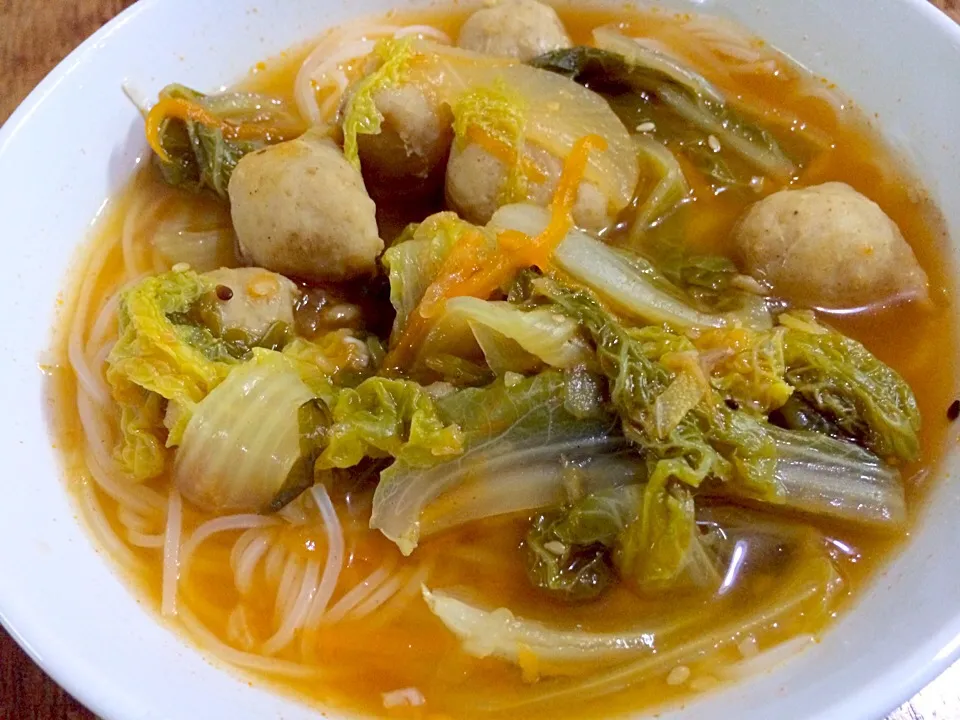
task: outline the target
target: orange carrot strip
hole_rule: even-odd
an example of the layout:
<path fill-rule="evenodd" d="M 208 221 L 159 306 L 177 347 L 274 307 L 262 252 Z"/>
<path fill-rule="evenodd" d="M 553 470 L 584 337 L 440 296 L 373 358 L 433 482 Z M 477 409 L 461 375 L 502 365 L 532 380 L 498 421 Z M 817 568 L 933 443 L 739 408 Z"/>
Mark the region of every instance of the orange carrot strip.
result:
<path fill-rule="evenodd" d="M 236 125 L 223 121 L 199 105 L 183 98 L 162 98 L 150 109 L 145 122 L 145 132 L 148 143 L 161 160 L 169 162 L 170 158 L 160 143 L 160 129 L 164 121 L 169 118 L 193 121 L 209 127 L 215 127 L 221 130 L 227 139 L 260 139 L 270 137 L 282 140 L 286 136 L 283 132 L 269 127 L 254 125 Z"/>
<path fill-rule="evenodd" d="M 589 135 L 579 139 L 575 144 L 563 167 L 558 185 L 550 204 L 551 217 L 547 227 L 530 243 L 518 252 L 518 261 L 524 266 L 535 266 L 544 271 L 549 268 L 549 261 L 555 249 L 562 241 L 573 224 L 572 214 L 586 169 L 590 151 L 595 149 L 601 151 L 607 149 L 607 143 L 603 137 L 596 135 Z"/>
<path fill-rule="evenodd" d="M 468 139 L 505 164 L 509 166 L 518 162 L 517 155 L 517 150 L 507 143 L 493 136 L 474 125 L 469 125 L 466 134 Z M 520 156 L 519 161 L 521 170 L 530 181 L 541 184 L 546 178 L 546 174 L 542 169 L 526 156 Z"/>
<path fill-rule="evenodd" d="M 462 279 L 477 272 L 480 268 L 479 264 L 486 240 L 479 230 L 473 229 L 461 237 L 441 265 L 436 278 L 428 287 L 417 306 L 411 314 L 395 346 L 388 354 L 384 361 L 384 366 L 390 368 L 399 368 L 409 363 L 417 346 L 423 339 L 430 327 L 428 320 L 441 311 L 447 297 L 453 297 L 451 290 Z"/>

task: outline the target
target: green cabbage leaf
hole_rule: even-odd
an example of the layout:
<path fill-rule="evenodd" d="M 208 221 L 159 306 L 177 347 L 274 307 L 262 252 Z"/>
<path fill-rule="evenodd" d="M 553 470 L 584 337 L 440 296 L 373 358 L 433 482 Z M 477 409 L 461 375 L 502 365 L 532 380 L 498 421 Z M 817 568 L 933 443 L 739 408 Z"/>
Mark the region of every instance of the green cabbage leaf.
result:
<path fill-rule="evenodd" d="M 559 478 L 567 476 L 570 465 L 624 449 L 624 439 L 613 437 L 613 420 L 602 405 L 602 392 L 590 376 L 548 370 L 529 379 L 510 373 L 485 388 L 466 388 L 436 400 L 439 416 L 460 428 L 465 448 L 462 454 L 426 469 L 402 459 L 384 471 L 374 496 L 371 526 L 396 543 L 405 554 L 413 552 L 421 537 L 472 519 L 561 503 L 565 495 Z M 600 476 L 623 478 L 623 473 L 609 473 L 602 460 Z M 588 469 L 586 483 L 593 483 Z"/>
<path fill-rule="evenodd" d="M 919 457 L 920 414 L 912 389 L 897 372 L 883 363 L 857 341 L 830 330 L 814 331 L 790 328 L 784 336 L 783 350 L 786 367 L 785 380 L 794 387 L 796 394 L 848 436 L 883 458 L 895 458 L 901 461 L 913 461 Z"/>
<path fill-rule="evenodd" d="M 240 159 L 247 154 L 277 142 L 299 136 L 305 130 L 297 114 L 283 100 L 255 93 L 235 92 L 207 95 L 181 85 L 173 84 L 162 89 L 158 99 L 161 104 L 166 100 L 184 101 L 203 112 L 206 117 L 216 120 L 216 125 L 199 119 L 168 116 L 160 120 L 157 141 L 167 158 L 155 154 L 155 160 L 165 181 L 170 185 L 193 191 L 209 190 L 226 200 L 229 180 Z M 265 129 L 255 138 L 241 139 L 223 131 L 224 126 L 259 125 Z"/>

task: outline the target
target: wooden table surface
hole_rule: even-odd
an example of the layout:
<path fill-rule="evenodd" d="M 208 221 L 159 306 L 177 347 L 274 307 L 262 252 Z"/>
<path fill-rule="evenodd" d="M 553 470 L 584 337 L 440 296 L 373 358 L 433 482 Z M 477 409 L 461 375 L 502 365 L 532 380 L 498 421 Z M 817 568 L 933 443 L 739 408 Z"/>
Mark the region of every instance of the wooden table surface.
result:
<path fill-rule="evenodd" d="M 64 56 L 104 23 L 133 2 L 133 0 L 0 0 L 0 125 L 4 122 L 23 98 Z M 0 720 L 91 720 L 95 717 L 54 683 L 23 652 L 7 634 L 0 629 Z M 886 720 L 960 720 L 960 662 L 910 701 L 890 715 Z M 960 0 L 931 0 L 956 20 L 960 22 Z"/>

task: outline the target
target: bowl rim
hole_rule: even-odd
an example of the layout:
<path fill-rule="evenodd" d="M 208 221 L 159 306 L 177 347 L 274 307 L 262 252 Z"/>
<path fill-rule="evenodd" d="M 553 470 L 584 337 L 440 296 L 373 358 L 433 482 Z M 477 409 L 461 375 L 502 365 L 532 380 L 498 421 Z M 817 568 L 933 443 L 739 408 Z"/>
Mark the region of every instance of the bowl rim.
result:
<path fill-rule="evenodd" d="M 139 716 L 145 710 L 136 697 L 119 687 L 101 668 L 84 666 L 70 650 L 71 646 L 43 629 L 43 619 L 18 600 L 18 592 L 0 582 L 0 624 L 31 659 L 52 679 L 85 707 L 104 720 L 121 720 Z M 881 718 L 909 700 L 938 677 L 960 658 L 960 611 L 959 607 L 956 616 L 908 656 L 902 657 L 885 672 L 811 716 L 809 720 L 833 720 L 857 717 Z M 129 24 L 165 0 L 137 0 L 89 36 L 49 71 L 0 127 L 0 163 L 22 129 L 43 103 L 111 38 Z M 892 0 L 921 16 L 934 33 L 950 38 L 960 51 L 960 22 L 954 21 L 929 0 Z M 221 662 L 209 658 L 219 671 L 244 676 Z M 107 560 L 111 573 L 127 585 L 120 570 L 112 560 Z M 208 656 L 189 641 L 190 650 Z M 91 537 L 89 551 L 96 552 L 95 540 Z M 163 619 L 158 616 L 153 621 L 164 624 Z M 632 4 L 643 4 L 643 0 L 632 0 Z M 849 611 L 857 612 L 855 604 Z"/>

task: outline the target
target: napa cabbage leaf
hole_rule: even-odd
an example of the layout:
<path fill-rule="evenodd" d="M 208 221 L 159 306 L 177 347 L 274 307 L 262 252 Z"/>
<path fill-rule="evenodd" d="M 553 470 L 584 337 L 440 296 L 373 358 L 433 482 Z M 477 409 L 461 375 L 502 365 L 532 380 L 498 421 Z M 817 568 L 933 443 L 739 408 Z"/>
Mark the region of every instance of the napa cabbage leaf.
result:
<path fill-rule="evenodd" d="M 239 160 L 247 154 L 278 142 L 299 136 L 305 129 L 295 110 L 279 99 L 255 93 L 234 92 L 206 95 L 182 85 L 172 84 L 161 90 L 157 103 L 147 116 L 147 138 L 155 152 L 155 157 L 162 176 L 168 184 L 194 191 L 207 189 L 226 200 L 229 180 Z"/>
<path fill-rule="evenodd" d="M 615 566 L 621 578 L 641 592 L 651 593 L 690 588 L 713 590 L 721 583 L 716 559 L 702 540 L 696 517 L 696 506 L 690 488 L 680 483 L 653 478 L 645 487 L 637 518 L 631 522 L 618 534 L 613 557 Z"/>
<path fill-rule="evenodd" d="M 447 300 L 442 315 L 426 338 L 418 355 L 418 363 L 430 364 L 431 357 L 438 355 L 455 355 L 482 361 L 498 376 L 507 372 L 530 373 L 536 372 L 547 366 L 565 369 L 587 364 L 592 361 L 592 354 L 581 336 L 579 326 L 575 321 L 548 308 L 523 308 L 505 301 L 488 301 L 470 297 L 458 297 Z"/>
<path fill-rule="evenodd" d="M 400 39 L 386 38 L 376 44 L 373 51 L 373 56 L 378 63 L 378 67 L 358 82 L 346 102 L 341 121 L 344 139 L 344 156 L 359 172 L 360 164 L 357 137 L 362 134 L 375 135 L 381 133 L 383 117 L 376 105 L 375 98 L 379 92 L 400 85 L 408 73 L 409 66 L 415 54 L 411 38 Z"/>
<path fill-rule="evenodd" d="M 453 127 L 456 140 L 460 148 L 479 136 L 486 145 L 491 143 L 503 150 L 502 154 L 511 156 L 513 160 L 507 164 L 507 175 L 500 189 L 500 203 L 524 201 L 527 197 L 528 179 L 524 166 L 524 153 L 526 121 L 528 110 L 526 101 L 520 92 L 511 88 L 500 78 L 490 86 L 479 86 L 471 88 L 458 97 L 452 107 L 454 120 Z"/>
<path fill-rule="evenodd" d="M 775 477 L 776 449 L 763 421 L 728 407 L 714 391 L 706 392 L 692 408 L 687 394 L 679 395 L 675 401 L 684 403 L 682 418 L 666 424 L 660 420 L 665 415 L 677 416 L 673 409 L 657 403 L 682 372 L 696 373 L 695 367 L 685 362 L 674 372 L 662 362 L 670 353 L 677 362 L 693 359 L 676 352 L 656 354 L 671 347 L 662 341 L 646 342 L 635 337 L 587 290 L 570 288 L 545 276 L 533 282 L 537 292 L 562 312 L 577 319 L 590 335 L 596 348 L 598 362 L 609 383 L 610 399 L 620 418 L 624 435 L 639 447 L 651 464 L 650 481 L 656 483 L 667 477 L 696 488 L 707 476 L 741 484 L 770 499 L 782 497 Z M 685 342 L 678 337 L 674 344 Z"/>
<path fill-rule="evenodd" d="M 674 143 L 703 171 L 713 178 L 719 186 L 750 186 L 752 176 L 757 173 L 785 181 L 795 174 L 798 163 L 788 155 L 775 137 L 735 107 L 717 88 L 691 69 L 662 53 L 647 47 L 611 28 L 601 28 L 594 34 L 598 47 L 576 47 L 552 51 L 532 60 L 533 66 L 561 74 L 589 87 L 606 98 L 627 127 L 633 128 L 646 123 L 653 123 L 657 136 Z"/>
<path fill-rule="evenodd" d="M 764 417 L 784 406 L 792 395 L 794 388 L 786 379 L 786 364 L 784 354 L 784 340 L 787 330 L 780 326 L 769 331 L 757 332 L 741 326 L 719 329 L 707 329 L 692 339 L 702 361 L 707 367 L 711 384 L 728 404 Z"/>
<path fill-rule="evenodd" d="M 106 378 L 114 398 L 121 410 L 122 441 L 117 453 L 120 464 L 132 477 L 141 480 L 156 476 L 163 471 L 165 461 L 164 446 L 177 443 L 189 410 L 223 380 L 236 360 L 208 328 L 191 320 L 187 314 L 213 287 L 211 282 L 191 271 L 174 271 L 147 278 L 121 293 L 118 311 L 118 339 L 107 358 Z M 181 410 L 168 438 L 163 422 L 167 402 Z"/>
<path fill-rule="evenodd" d="M 608 549 L 600 544 L 566 544 L 557 539 L 549 515 L 538 515 L 524 541 L 527 575 L 532 585 L 560 599 L 568 601 L 579 601 L 592 599 L 598 596 L 616 579 Z"/>
<path fill-rule="evenodd" d="M 664 618 L 645 618 L 634 626 L 614 632 L 594 632 L 578 629 L 563 629 L 515 615 L 507 608 L 491 609 L 459 597 L 449 591 L 424 589 L 423 595 L 428 607 L 461 641 L 466 652 L 476 657 L 497 657 L 524 668 L 535 678 L 540 675 L 567 674 L 634 658 L 655 655 L 657 648 L 685 625 L 683 620 Z"/>
<path fill-rule="evenodd" d="M 705 543 L 697 523 L 694 499 L 689 489 L 680 483 L 643 484 L 638 483 L 598 490 L 560 509 L 537 515 L 525 540 L 528 576 L 533 585 L 563 599 L 578 600 L 595 597 L 614 579 L 618 578 L 644 594 L 687 589 L 714 590 L 719 583 L 717 556 Z"/>
<path fill-rule="evenodd" d="M 665 323 L 677 328 L 722 327 L 736 323 L 757 329 L 772 327 L 772 320 L 762 298 L 734 289 L 729 282 L 736 273 L 725 265 L 722 282 L 719 277 L 721 271 L 715 268 L 713 279 L 724 284 L 708 294 L 702 284 L 706 278 L 692 273 L 677 279 L 694 281 L 687 287 L 673 282 L 645 258 L 633 252 L 617 249 L 573 227 L 555 250 L 552 259 L 559 268 L 578 282 L 602 296 L 603 300 L 625 316 L 657 324 Z M 493 217 L 489 227 L 519 231 L 534 236 L 543 230 L 549 222 L 549 213 L 541 207 L 525 204 L 502 206 Z M 718 307 L 714 301 L 721 294 L 726 296 L 725 304 Z"/>
<path fill-rule="evenodd" d="M 415 382 L 371 376 L 354 388 L 344 388 L 339 391 L 331 410 L 333 423 L 327 434 L 327 445 L 317 464 L 318 469 L 345 468 L 355 466 L 366 458 L 395 458 L 412 468 L 427 467 L 462 452 L 464 444 L 463 432 L 456 424 L 443 419 L 435 403 L 422 387 Z"/>
<path fill-rule="evenodd" d="M 564 600 L 582 600 L 596 597 L 616 579 L 611 552 L 620 534 L 637 519 L 642 499 L 644 485 L 630 484 L 597 490 L 560 509 L 537 515 L 525 537 L 525 548 L 527 575 L 533 585 Z"/>
<path fill-rule="evenodd" d="M 664 674 L 673 668 L 743 638 L 744 627 L 756 633 L 803 613 L 820 621 L 827 617 L 844 585 L 826 549 L 823 536 L 815 528 L 788 521 L 770 521 L 751 513 L 729 508 L 711 508 L 702 513 L 701 525 L 705 536 L 713 537 L 716 567 L 723 569 L 725 581 L 711 601 L 691 612 L 689 606 L 679 611 L 656 611 L 613 631 L 594 632 L 581 628 L 570 629 L 517 615 L 508 608 L 491 606 L 451 589 L 422 589 L 428 607 L 461 641 L 464 651 L 476 657 L 496 657 L 518 666 L 527 678 L 542 677 L 539 691 L 524 690 L 522 695 L 496 699 L 483 708 L 525 714 L 519 707 L 557 698 L 571 699 L 570 679 L 553 682 L 548 676 L 578 673 L 583 677 L 575 682 L 581 694 L 601 695 L 659 671 Z M 758 610 L 745 596 L 754 594 L 756 585 L 744 581 L 748 575 L 767 575 L 774 571 L 778 577 Z M 704 637 L 702 623 L 720 619 L 719 630 Z M 615 512 L 602 512 L 602 518 L 613 518 Z"/>
<path fill-rule="evenodd" d="M 791 327 L 784 335 L 783 350 L 786 367 L 785 380 L 795 388 L 796 394 L 814 408 L 844 433 L 881 457 L 911 462 L 919 457 L 919 434 L 921 418 L 914 394 L 903 378 L 894 370 L 880 361 L 860 343 L 837 332 L 821 328 L 813 332 Z"/>
<path fill-rule="evenodd" d="M 631 243 L 637 244 L 647 230 L 661 223 L 674 210 L 688 200 L 691 193 L 691 188 L 676 157 L 664 144 L 655 139 L 639 133 L 634 138 L 640 164 L 642 178 L 652 177 L 652 184 L 648 179 L 649 191 L 643 196 L 638 195 L 634 202 L 636 206 L 630 226 L 629 237 Z"/>
<path fill-rule="evenodd" d="M 480 228 L 460 219 L 454 212 L 441 212 L 430 216 L 417 226 L 404 233 L 403 238 L 386 250 L 382 258 L 383 264 L 387 271 L 390 284 L 390 300 L 396 312 L 392 335 L 397 336 L 402 332 L 430 284 L 436 279 L 448 255 L 467 233 L 483 232 Z M 494 237 L 488 237 L 488 244 L 491 252 L 496 248 Z"/>
<path fill-rule="evenodd" d="M 533 372 L 548 366 L 564 369 L 589 362 L 590 354 L 580 335 L 577 322 L 547 309 L 521 308 L 503 301 L 488 301 L 471 297 L 455 297 L 444 301 L 427 321 L 430 325 L 409 364 L 408 371 L 415 378 L 436 376 L 459 385 L 483 384 L 493 378 L 486 368 L 498 375 L 508 372 Z M 485 251 L 492 254 L 498 249 L 494 232 L 466 223 L 453 213 L 443 212 L 431 216 L 406 234 L 406 238 L 386 251 L 383 260 L 390 279 L 391 301 L 397 313 L 391 336 L 400 337 L 431 283 L 436 279 L 449 255 L 468 233 L 482 240 L 476 261 L 482 265 Z"/>
<path fill-rule="evenodd" d="M 183 495 L 200 508 L 214 512 L 254 512 L 280 508 L 313 484 L 313 465 L 317 449 L 325 445 L 329 422 L 326 407 L 303 381 L 293 363 L 279 352 L 257 348 L 253 352 L 252 358 L 234 369 L 194 407 L 185 426 L 174 464 L 173 478 Z"/>
<path fill-rule="evenodd" d="M 435 402 L 442 420 L 456 425 L 462 433 L 464 453 L 426 469 L 402 459 L 384 471 L 374 496 L 371 525 L 397 544 L 405 555 L 414 550 L 420 537 L 473 518 L 563 502 L 563 489 L 556 479 L 564 477 L 571 464 L 623 450 L 626 442 L 614 436 L 613 418 L 605 411 L 600 387 L 582 378 L 552 370 L 527 378 L 510 373 L 485 388 L 467 388 L 442 397 Z"/>
<path fill-rule="evenodd" d="M 121 293 L 118 311 L 118 339 L 107 358 L 106 378 L 121 412 L 121 441 L 117 453 L 121 467 L 134 478 L 141 480 L 156 476 L 164 470 L 167 454 L 164 448 L 177 446 L 196 406 L 236 368 L 251 360 L 256 349 L 282 351 L 314 396 L 332 403 L 336 384 L 348 379 L 345 371 L 369 362 L 366 357 L 358 358 L 358 341 L 346 331 L 336 331 L 311 341 L 295 337 L 291 327 L 283 322 L 272 323 L 257 337 L 236 328 L 224 327 L 216 299 L 214 280 L 189 270 L 178 270 L 147 277 Z"/>

